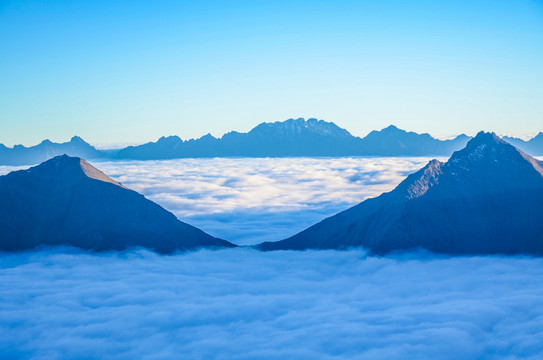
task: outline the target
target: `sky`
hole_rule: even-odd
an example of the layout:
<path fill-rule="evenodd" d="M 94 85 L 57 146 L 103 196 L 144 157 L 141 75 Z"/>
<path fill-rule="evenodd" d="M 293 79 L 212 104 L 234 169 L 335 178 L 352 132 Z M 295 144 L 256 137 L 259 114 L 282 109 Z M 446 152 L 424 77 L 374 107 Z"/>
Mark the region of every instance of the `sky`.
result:
<path fill-rule="evenodd" d="M 309 1 L 115 1 L 0 1 L 0 143 L 33 145 L 46 138 L 56 141 L 66 141 L 75 134 L 96 145 L 152 142 L 162 135 L 179 135 L 182 139 L 196 138 L 208 133 L 219 136 L 231 130 L 248 131 L 259 123 L 280 121 L 293 117 L 313 117 L 334 122 L 358 137 L 391 124 L 405 129 L 445 137 L 461 133 L 473 134 L 480 130 L 526 137 L 543 131 L 543 1 Z"/>

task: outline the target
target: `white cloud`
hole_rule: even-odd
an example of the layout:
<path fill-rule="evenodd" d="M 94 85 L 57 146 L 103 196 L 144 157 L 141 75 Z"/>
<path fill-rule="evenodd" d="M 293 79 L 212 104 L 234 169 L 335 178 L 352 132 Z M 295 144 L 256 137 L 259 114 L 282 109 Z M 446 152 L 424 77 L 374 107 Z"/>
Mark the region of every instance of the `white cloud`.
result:
<path fill-rule="evenodd" d="M 368 257 L 361 251 L 260 252 L 244 248 L 160 256 L 143 250 L 111 254 L 89 254 L 71 250 L 48 250 L 16 254 L 0 254 L 0 358 L 170 359 L 175 358 L 258 359 L 299 358 L 339 359 L 388 359 L 392 358 L 441 359 L 539 359 L 543 357 L 543 286 L 543 259 L 516 257 L 443 257 L 419 254 L 383 258 Z M 329 159 L 290 158 L 286 159 L 191 159 L 139 162 L 96 162 L 98 168 L 174 212 L 181 219 L 221 237 L 240 243 L 253 243 L 284 238 L 342 209 L 393 188 L 408 174 L 423 166 L 429 158 L 351 158 Z M 12 171 L 12 167 L 0 167 L 0 174 Z"/>
<path fill-rule="evenodd" d="M 240 244 L 253 244 L 286 238 L 327 217 L 371 197 L 392 189 L 408 174 L 417 170 L 428 162 L 430 158 L 356 158 L 220 158 L 182 159 L 159 161 L 134 161 L 92 162 L 95 166 L 116 180 L 137 191 L 171 211 L 179 218 L 215 236 Z M 0 174 L 28 167 L 16 167 L 0 166 Z"/>
<path fill-rule="evenodd" d="M 323 219 L 362 201 L 392 189 L 407 175 L 425 165 L 431 158 L 245 158 L 185 159 L 161 161 L 97 162 L 96 166 L 115 179 L 146 196 L 174 213 L 182 220 L 192 224 L 215 236 L 240 244 L 251 244 L 286 238 Z"/>
<path fill-rule="evenodd" d="M 159 161 L 122 161 L 108 162 L 94 161 L 94 165 L 116 180 L 137 191 L 171 211 L 180 219 L 200 228 L 213 235 L 240 244 L 253 244 L 284 239 L 327 217 L 369 198 L 391 190 L 409 174 L 418 170 L 428 162 L 431 158 L 416 157 L 354 158 L 221 158 L 183 159 Z M 27 167 L 16 167 L 0 166 L 0 174 Z"/>
<path fill-rule="evenodd" d="M 540 359 L 543 355 L 543 301 L 543 259 L 515 257 L 437 257 L 421 254 L 385 258 L 367 257 L 360 251 L 259 252 L 248 249 L 230 249 L 217 251 L 202 251 L 170 256 L 161 256 L 144 251 L 94 255 L 76 252 L 47 251 L 17 254 L 2 254 L 0 260 L 0 358 L 79 359 L 132 359 L 137 358 L 160 359 L 183 358 L 251 359 L 304 358 L 335 359 L 434 359 L 527 358 Z"/>

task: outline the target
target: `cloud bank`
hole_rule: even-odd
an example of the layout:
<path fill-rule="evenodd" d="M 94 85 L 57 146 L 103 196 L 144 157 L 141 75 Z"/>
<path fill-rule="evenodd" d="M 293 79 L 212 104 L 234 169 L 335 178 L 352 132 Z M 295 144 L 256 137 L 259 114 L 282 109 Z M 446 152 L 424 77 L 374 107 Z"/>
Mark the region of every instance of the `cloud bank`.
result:
<path fill-rule="evenodd" d="M 45 251 L 19 254 L 2 254 L 0 258 L 0 358 L 81 359 L 173 359 L 272 359 L 283 358 L 356 359 L 482 359 L 540 359 L 543 355 L 543 259 L 515 257 L 437 257 L 421 254 L 386 258 L 366 257 L 362 251 L 259 252 L 248 249 L 228 249 L 217 251 L 202 251 L 170 256 L 161 256 L 144 251 L 94 255 L 76 252 Z"/>
<path fill-rule="evenodd" d="M 258 252 L 250 249 L 230 249 L 161 256 L 143 250 L 109 254 L 89 254 L 68 248 L 15 254 L 0 254 L 0 358 L 5 359 L 138 359 L 273 359 L 282 358 L 355 359 L 415 358 L 420 359 L 539 359 L 543 357 L 543 259 L 520 257 L 439 257 L 422 253 L 387 258 L 367 257 L 363 251 Z M 215 235 L 244 244 L 283 238 L 349 206 L 393 188 L 402 178 L 426 164 L 428 158 L 348 158 L 330 159 L 290 158 L 286 159 L 188 159 L 164 161 L 94 163 L 98 168 L 174 212 L 178 217 Z M 15 168 L 0 167 L 0 175 Z"/>
<path fill-rule="evenodd" d="M 280 240 L 289 237 L 323 219 L 371 197 L 375 197 L 386 191 L 391 190 L 409 174 L 421 168 L 431 159 L 422 157 L 392 157 L 372 158 L 354 157 L 350 158 L 221 158 L 183 159 L 159 161 L 138 161 L 92 162 L 95 166 L 116 180 L 137 191 L 171 211 L 182 220 L 196 226 L 213 235 L 241 245 Z M 0 175 L 27 167 L 0 166 Z"/>
<path fill-rule="evenodd" d="M 200 228 L 214 236 L 242 245 L 280 240 L 290 236 L 323 219 L 362 201 L 393 189 L 406 175 L 416 171 L 431 159 L 422 157 L 406 158 L 369 158 L 355 157 L 351 158 L 218 158 L 184 159 L 157 161 L 94 161 L 94 165 L 111 177 L 161 205 L 182 220 Z M 0 165 L 0 175 L 15 170 L 29 168 L 24 166 L 14 167 Z"/>
<path fill-rule="evenodd" d="M 100 162 L 95 165 L 116 180 L 146 196 L 171 211 L 182 220 L 190 223 L 215 236 L 241 244 L 255 244 L 263 241 L 278 240 L 292 235 L 319 221 L 366 199 L 393 189 L 406 175 L 415 171 L 426 164 L 431 158 L 238 158 L 186 159 L 154 161 Z"/>

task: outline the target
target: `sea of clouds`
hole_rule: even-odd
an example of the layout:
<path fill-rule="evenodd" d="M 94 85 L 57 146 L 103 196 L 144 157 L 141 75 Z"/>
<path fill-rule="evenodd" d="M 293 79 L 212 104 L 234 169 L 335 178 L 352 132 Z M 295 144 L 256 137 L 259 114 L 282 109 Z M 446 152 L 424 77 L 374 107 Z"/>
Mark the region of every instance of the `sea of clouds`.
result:
<path fill-rule="evenodd" d="M 543 259 L 526 257 L 447 257 L 418 253 L 386 257 L 369 257 L 361 250 L 342 251 L 262 252 L 247 248 L 204 250 L 164 257 L 144 250 L 95 254 L 56 248 L 13 254 L 0 254 L 0 359 L 178 359 L 485 359 L 543 359 Z M 429 158 L 290 158 L 286 159 L 191 159 L 137 162 L 94 162 L 99 169 L 175 213 L 180 218 L 217 236 L 242 244 L 282 239 L 334 213 L 395 187 L 405 176 L 425 165 Z M 0 174 L 23 168 L 0 167 Z"/>
<path fill-rule="evenodd" d="M 233 158 L 181 159 L 161 161 L 133 161 L 95 162 L 94 165 L 116 180 L 137 191 L 171 211 L 180 219 L 200 228 L 214 236 L 242 245 L 280 240 L 288 237 L 327 217 L 369 198 L 391 190 L 409 174 L 424 166 L 431 158 L 355 158 Z"/>
<path fill-rule="evenodd" d="M 200 228 L 214 236 L 242 245 L 285 239 L 323 219 L 371 197 L 393 189 L 407 175 L 424 166 L 431 158 L 418 157 L 408 158 L 395 157 L 376 158 L 348 157 L 344 158 L 211 158 L 150 161 L 92 161 L 93 165 L 124 185 L 138 192 L 172 212 L 181 220 Z M 29 167 L 0 166 L 0 175 Z"/>
<path fill-rule="evenodd" d="M 228 240 L 239 245 L 248 245 L 285 239 L 326 218 L 361 202 L 366 199 L 391 190 L 407 176 L 424 166 L 432 158 L 418 157 L 348 157 L 344 158 L 211 158 L 150 161 L 92 161 L 93 165 L 124 185 L 138 192 L 172 212 L 181 220 L 195 226 L 216 237 Z M 29 167 L 0 166 L 0 175 Z"/>
<path fill-rule="evenodd" d="M 92 254 L 60 249 L 0 256 L 0 359 L 11 359 L 298 359 L 542 359 L 543 348 L 543 259 L 523 257 L 439 257 L 426 254 L 413 254 L 388 258 L 367 257 L 363 251 L 283 251 L 262 253 L 252 249 L 240 248 L 214 251 L 205 250 L 164 257 L 144 250 L 119 253 Z"/>

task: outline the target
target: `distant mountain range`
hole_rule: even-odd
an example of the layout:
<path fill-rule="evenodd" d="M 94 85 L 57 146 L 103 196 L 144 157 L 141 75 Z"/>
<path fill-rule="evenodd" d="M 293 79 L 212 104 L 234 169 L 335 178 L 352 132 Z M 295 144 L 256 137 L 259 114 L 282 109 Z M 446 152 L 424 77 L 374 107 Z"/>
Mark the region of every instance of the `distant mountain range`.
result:
<path fill-rule="evenodd" d="M 327 219 L 285 240 L 259 244 L 257 248 L 265 250 L 343 249 L 353 247 L 362 247 L 375 254 L 421 249 L 454 255 L 469 254 L 522 254 L 543 255 L 543 164 L 492 133 L 481 132 L 467 143 L 465 148 L 454 153 L 445 164 L 433 159 L 424 168 L 409 176 L 392 191 L 368 200 Z M 0 251 L 18 251 L 53 245 L 69 245 L 89 250 L 119 250 L 140 246 L 162 253 L 206 247 L 232 247 L 236 245 L 213 237 L 194 227 L 178 220 L 173 214 L 112 179 L 82 159 L 61 155 L 27 170 L 15 171 L 0 177 Z"/>
<path fill-rule="evenodd" d="M 290 238 L 281 241 L 264 243 L 258 246 L 263 250 L 294 249 L 340 249 L 352 247 L 363 247 L 376 254 L 384 254 L 396 251 L 424 249 L 434 252 L 452 254 L 530 254 L 543 255 L 543 163 L 529 156 L 492 133 L 480 133 L 467 144 L 465 148 L 454 153 L 446 163 L 434 160 L 417 172 L 409 176 L 395 189 L 376 198 L 369 199 L 345 211 L 326 219 Z"/>
<path fill-rule="evenodd" d="M 402 130 L 392 125 L 379 131 L 373 131 L 363 138 L 353 136 L 346 130 L 339 127 L 333 123 L 315 119 L 304 119 L 300 118 L 272 123 L 261 123 L 247 133 L 230 132 L 217 139 L 209 134 L 197 139 L 183 140 L 177 136 L 162 137 L 156 141 L 137 146 L 129 146 L 119 150 L 109 150 L 99 151 L 78 137 L 72 138 L 70 142 L 59 144 L 46 140 L 38 145 L 29 148 L 19 145 L 9 149 L 0 143 L 0 165 L 21 165 L 36 164 L 58 155 L 65 154 L 90 159 L 103 158 L 143 160 L 200 157 L 227 157 L 238 156 L 243 157 L 336 156 L 449 156 L 455 151 L 464 147 L 471 137 L 463 134 L 451 140 L 439 140 L 425 133 L 421 134 Z M 513 138 L 505 139 L 531 155 L 543 155 L 543 132 L 529 141 Z"/>
<path fill-rule="evenodd" d="M 333 123 L 315 119 L 305 120 L 301 118 L 272 123 L 262 123 L 247 133 L 229 132 L 219 139 L 209 134 L 199 139 L 184 141 L 176 136 L 160 138 L 157 142 L 136 146 L 130 146 L 119 151 L 114 157 L 125 159 L 163 159 L 193 157 L 217 157 L 234 156 L 257 157 L 309 156 L 410 156 L 449 155 L 454 151 L 463 147 L 470 138 L 465 135 L 461 135 L 452 140 L 441 141 L 432 137 L 428 134 L 419 134 L 398 129 L 394 126 L 390 126 L 380 131 L 373 131 L 364 138 L 356 137 Z"/>
<path fill-rule="evenodd" d="M 69 142 L 61 143 L 55 143 L 48 140 L 44 140 L 40 144 L 30 147 L 25 147 L 21 145 L 16 145 L 12 148 L 8 148 L 0 143 L 0 165 L 32 165 L 40 163 L 56 156 L 65 154 L 88 159 L 103 158 L 105 155 L 79 137 L 75 136 Z"/>
<path fill-rule="evenodd" d="M 146 247 L 161 253 L 170 253 L 177 250 L 184 250 L 202 247 L 230 247 L 235 246 L 226 241 L 215 238 L 192 226 L 180 221 L 171 213 L 134 191 L 113 180 L 84 160 L 64 155 L 54 158 L 27 170 L 15 171 L 0 177 L 0 251 L 17 251 L 30 249 L 40 246 L 69 245 L 89 250 L 121 250 L 136 246 Z"/>
<path fill-rule="evenodd" d="M 505 136 L 502 138 L 506 141 L 510 143 L 526 153 L 534 156 L 543 155 L 543 132 L 539 132 L 539 134 L 533 138 L 527 141 L 517 138 Z"/>

